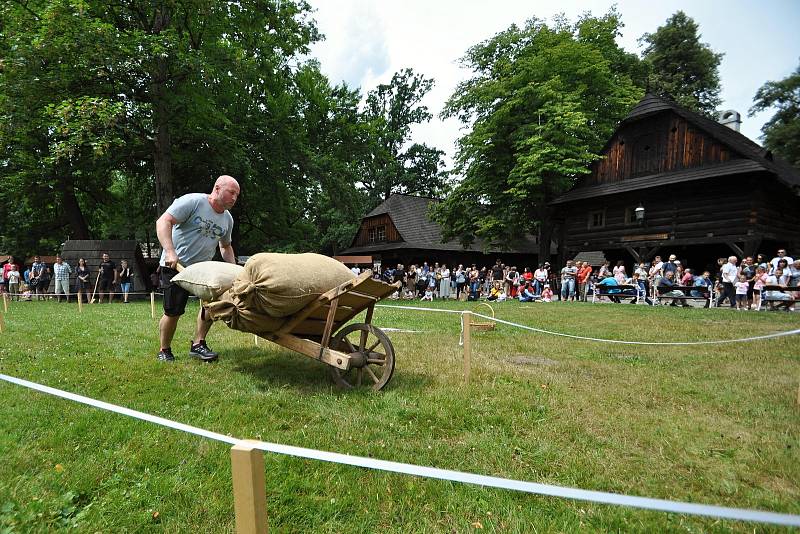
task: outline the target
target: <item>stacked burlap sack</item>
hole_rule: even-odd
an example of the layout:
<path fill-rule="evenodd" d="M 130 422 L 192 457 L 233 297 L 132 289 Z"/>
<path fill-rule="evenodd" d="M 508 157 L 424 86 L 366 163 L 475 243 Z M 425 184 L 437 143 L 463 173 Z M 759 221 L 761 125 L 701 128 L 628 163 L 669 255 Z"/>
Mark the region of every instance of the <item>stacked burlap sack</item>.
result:
<path fill-rule="evenodd" d="M 203 262 L 188 267 L 172 280 L 202 299 L 208 316 L 214 320 L 220 320 L 233 329 L 261 335 L 276 331 L 283 325 L 287 317 L 297 312 L 315 300 L 322 294 L 353 278 L 354 274 L 341 263 L 329 257 L 313 253 L 295 254 L 262 253 L 252 256 L 243 267 L 217 262 Z M 202 286 L 209 290 L 204 292 Z"/>

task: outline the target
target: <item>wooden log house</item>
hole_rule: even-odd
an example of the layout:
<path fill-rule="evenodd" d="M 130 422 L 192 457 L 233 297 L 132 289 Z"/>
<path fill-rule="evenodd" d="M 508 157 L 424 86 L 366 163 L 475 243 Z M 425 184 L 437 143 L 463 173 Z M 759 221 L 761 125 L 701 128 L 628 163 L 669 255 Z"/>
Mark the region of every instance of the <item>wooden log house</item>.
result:
<path fill-rule="evenodd" d="M 602 251 L 610 260 L 648 261 L 658 254 L 663 256 L 673 253 L 699 267 L 707 266 L 718 257 L 751 255 L 761 251 L 773 255 L 781 246 L 800 254 L 800 236 L 798 221 L 800 210 L 800 173 L 737 131 L 683 107 L 668 99 L 647 94 L 620 124 L 603 149 L 602 156 L 572 189 L 552 202 L 557 211 L 564 258 L 570 258 L 583 251 Z"/>
<path fill-rule="evenodd" d="M 428 217 L 430 205 L 439 201 L 431 198 L 400 194 L 394 194 L 364 217 L 350 247 L 340 253 L 348 255 L 369 255 L 384 268 L 393 267 L 400 263 L 406 266 L 427 261 L 431 265 L 435 262 L 443 263 L 451 267 L 461 264 L 466 266 L 475 263 L 479 266 L 491 267 L 499 257 L 504 263 L 522 268 L 526 266 L 535 268 L 538 251 L 538 242 L 534 236 L 528 236 L 504 247 L 485 247 L 483 241 L 477 240 L 470 246 L 465 248 L 457 241 L 442 242 L 441 227 Z"/>

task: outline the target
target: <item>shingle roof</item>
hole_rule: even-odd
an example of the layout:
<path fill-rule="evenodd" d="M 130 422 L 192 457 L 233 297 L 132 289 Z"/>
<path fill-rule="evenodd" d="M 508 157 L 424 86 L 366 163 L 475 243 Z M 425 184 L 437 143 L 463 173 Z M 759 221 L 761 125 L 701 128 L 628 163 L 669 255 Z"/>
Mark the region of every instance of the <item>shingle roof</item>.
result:
<path fill-rule="evenodd" d="M 727 162 L 709 166 L 694 168 L 679 172 L 673 172 L 654 174 L 606 184 L 600 184 L 583 187 L 577 187 L 560 196 L 551 202 L 551 206 L 573 201 L 635 190 L 640 190 L 673 184 L 721 176 L 726 176 L 767 170 L 760 163 L 747 159 L 736 159 Z"/>
<path fill-rule="evenodd" d="M 791 187 L 800 185 L 800 172 L 778 157 L 772 156 L 770 152 L 741 133 L 703 115 L 683 107 L 671 100 L 648 93 L 631 111 L 625 119 L 621 122 L 620 126 L 666 110 L 672 111 L 728 146 L 748 159 L 758 162 L 767 170 L 775 174 L 782 181 Z"/>
<path fill-rule="evenodd" d="M 712 165 L 634 178 L 613 183 L 588 186 L 584 187 L 579 184 L 571 190 L 555 199 L 551 204 L 560 204 L 574 200 L 675 183 L 704 179 L 729 174 L 738 174 L 747 172 L 764 171 L 772 173 L 781 181 L 792 188 L 800 188 L 800 173 L 778 157 L 773 157 L 770 152 L 739 132 L 695 112 L 681 106 L 673 101 L 648 93 L 620 123 L 617 130 L 632 122 L 639 121 L 665 111 L 672 111 L 730 148 L 745 158 Z M 615 136 L 612 136 L 603 151 L 604 152 Z"/>
<path fill-rule="evenodd" d="M 440 202 L 435 199 L 402 194 L 393 194 L 384 202 L 366 215 L 364 219 L 381 215 L 388 214 L 400 234 L 403 241 L 398 243 L 383 243 L 349 248 L 342 253 L 371 252 L 396 249 L 432 249 L 458 251 L 484 251 L 484 242 L 478 239 L 465 249 L 459 241 L 452 240 L 442 244 L 441 227 L 428 217 L 430 204 Z M 496 247 L 492 247 L 486 252 L 511 252 L 531 254 L 538 254 L 538 243 L 533 236 L 528 235 L 521 239 L 515 240 L 511 248 L 506 250 Z"/>

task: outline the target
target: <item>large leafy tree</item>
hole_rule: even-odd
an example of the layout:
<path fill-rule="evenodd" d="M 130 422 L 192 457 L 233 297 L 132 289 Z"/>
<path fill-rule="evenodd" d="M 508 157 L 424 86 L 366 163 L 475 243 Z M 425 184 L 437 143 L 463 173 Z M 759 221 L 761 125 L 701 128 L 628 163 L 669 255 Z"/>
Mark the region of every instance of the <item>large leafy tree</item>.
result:
<path fill-rule="evenodd" d="M 369 137 L 371 144 L 369 149 L 370 159 L 365 162 L 360 183 L 375 204 L 387 199 L 392 193 L 403 193 L 439 196 L 447 189 L 447 176 L 443 169 L 443 151 L 422 143 L 410 143 L 413 126 L 427 122 L 433 117 L 427 107 L 420 102 L 433 86 L 433 81 L 407 68 L 394 74 L 390 83 L 380 85 L 368 93 L 364 112 L 370 128 Z"/>
<path fill-rule="evenodd" d="M 473 128 L 458 141 L 456 172 L 464 177 L 452 194 L 434 209 L 434 216 L 443 227 L 445 239 L 457 237 L 466 244 L 477 236 L 496 246 L 502 246 L 525 233 L 539 234 L 541 259 L 548 258 L 553 228 L 548 202 L 569 187 L 580 174 L 588 172 L 588 167 L 617 123 L 642 95 L 641 83 L 643 71 L 636 57 L 623 51 L 615 42 L 621 26 L 618 15 L 613 11 L 602 17 L 585 17 L 572 24 L 562 18 L 550 25 L 534 18 L 523 28 L 514 26 L 469 49 L 462 62 L 476 74 L 459 85 L 447 103 L 442 116 L 456 117 Z"/>
<path fill-rule="evenodd" d="M 762 127 L 764 145 L 775 154 L 781 157 L 796 168 L 800 169 L 800 66 L 791 75 L 779 81 L 768 81 L 758 90 L 754 98 L 754 104 L 749 113 L 751 117 L 756 113 L 765 110 L 775 108 L 776 112 L 768 122 Z"/>
<path fill-rule="evenodd" d="M 721 89 L 718 68 L 724 54 L 714 52 L 709 45 L 700 41 L 699 27 L 696 22 L 682 11 L 678 11 L 653 33 L 646 33 L 640 39 L 640 43 L 647 44 L 642 55 L 651 72 L 649 82 L 652 91 L 670 96 L 684 106 L 712 116 L 721 102 L 719 95 Z"/>

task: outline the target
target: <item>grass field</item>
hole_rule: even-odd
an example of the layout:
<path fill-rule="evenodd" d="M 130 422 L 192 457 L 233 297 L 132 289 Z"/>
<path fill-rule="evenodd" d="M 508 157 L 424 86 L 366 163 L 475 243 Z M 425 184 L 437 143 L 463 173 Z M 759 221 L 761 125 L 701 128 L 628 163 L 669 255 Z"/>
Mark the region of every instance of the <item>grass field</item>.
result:
<path fill-rule="evenodd" d="M 208 343 L 223 355 L 216 364 L 202 364 L 186 356 L 196 305 L 180 323 L 174 348 L 178 361 L 171 365 L 157 363 L 157 322 L 150 318 L 149 302 L 89 306 L 79 315 L 75 304 L 13 302 L 5 317 L 6 329 L 0 336 L 0 372 L 229 435 L 496 476 L 643 496 L 799 514 L 800 510 L 800 406 L 796 405 L 800 375 L 800 336 L 728 345 L 677 347 L 615 345 L 558 338 L 501 325 L 491 332 L 473 334 L 472 382 L 463 386 L 458 316 L 380 308 L 373 324 L 421 332 L 389 334 L 397 352 L 397 370 L 386 391 L 340 391 L 334 388 L 323 365 L 264 341 L 255 347 L 253 337 L 215 324 Z M 226 532 L 234 529 L 229 446 L 0 382 L 0 532 Z M 665 532 L 781 531 L 776 527 L 644 511 L 429 480 L 268 454 L 266 476 L 270 527 L 277 532 Z M 684 341 L 736 338 L 798 328 L 800 315 L 581 303 L 519 305 L 513 301 L 494 306 L 499 318 L 566 333 L 627 340 Z M 465 308 L 465 303 L 433 303 L 434 307 Z"/>

